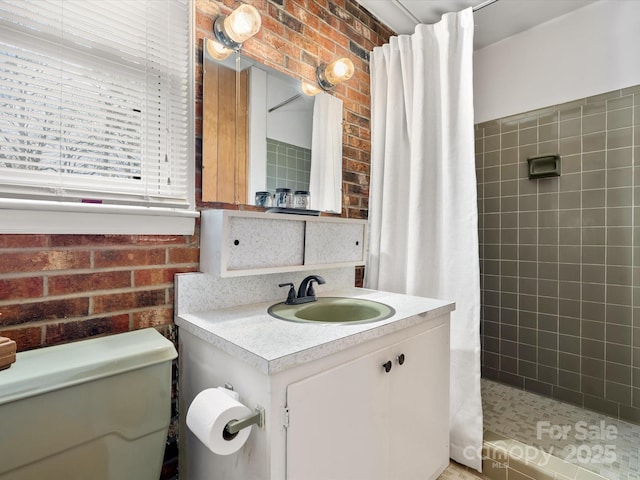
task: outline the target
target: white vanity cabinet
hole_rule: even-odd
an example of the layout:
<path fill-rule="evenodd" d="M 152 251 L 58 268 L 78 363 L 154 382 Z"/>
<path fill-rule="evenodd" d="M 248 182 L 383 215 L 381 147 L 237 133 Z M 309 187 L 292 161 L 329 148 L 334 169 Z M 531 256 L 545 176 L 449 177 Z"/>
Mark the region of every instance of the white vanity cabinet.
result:
<path fill-rule="evenodd" d="M 365 257 L 366 220 L 298 215 L 286 215 L 269 213 L 226 210 L 207 210 L 202 212 L 202 226 L 200 268 L 202 272 L 214 273 L 224 277 L 230 277 L 317 269 L 363 265 Z"/>
<path fill-rule="evenodd" d="M 368 298 L 388 303 L 401 313 L 396 318 L 374 324 L 354 326 L 303 325 L 265 317 L 266 304 L 243 308 L 242 331 L 226 318 L 238 318 L 233 311 L 188 314 L 175 320 L 180 328 L 180 412 L 186 412 L 191 401 L 200 390 L 231 383 L 246 406 L 262 406 L 266 411 L 265 429 L 254 428 L 247 442 L 237 453 L 226 456 L 213 455 L 182 423 L 181 438 L 181 476 L 188 480 L 224 479 L 229 480 L 425 480 L 437 478 L 449 463 L 449 313 L 453 308 L 452 303 L 369 290 Z M 392 363 L 388 372 L 382 367 L 387 361 Z M 356 296 L 367 290 L 350 289 Z"/>
<path fill-rule="evenodd" d="M 449 333 L 448 323 L 433 329 L 292 384 L 287 387 L 287 405 L 289 422 L 287 432 L 287 480 L 387 480 L 393 478 L 408 480 L 425 480 L 438 477 L 448 460 L 448 391 L 449 387 L 448 366 L 443 366 L 443 359 L 448 359 Z"/>

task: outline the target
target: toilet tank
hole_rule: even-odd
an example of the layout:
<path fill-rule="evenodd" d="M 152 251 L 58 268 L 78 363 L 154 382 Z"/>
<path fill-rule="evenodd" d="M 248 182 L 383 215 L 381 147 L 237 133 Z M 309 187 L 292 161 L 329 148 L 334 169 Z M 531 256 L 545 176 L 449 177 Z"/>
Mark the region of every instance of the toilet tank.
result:
<path fill-rule="evenodd" d="M 0 480 L 78 479 L 105 480 L 158 480 L 161 470 L 165 444 L 171 416 L 171 362 L 177 355 L 173 344 L 152 328 L 18 353 L 16 361 L 8 370 L 0 371 Z"/>

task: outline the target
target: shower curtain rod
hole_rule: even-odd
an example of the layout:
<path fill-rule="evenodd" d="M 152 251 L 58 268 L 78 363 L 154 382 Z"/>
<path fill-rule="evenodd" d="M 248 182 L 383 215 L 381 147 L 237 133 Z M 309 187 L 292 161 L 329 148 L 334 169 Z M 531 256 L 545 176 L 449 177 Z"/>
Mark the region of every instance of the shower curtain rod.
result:
<path fill-rule="evenodd" d="M 474 7 L 473 7 L 472 11 L 475 12 L 488 6 L 500 0 L 486 0 L 486 1 Z"/>
<path fill-rule="evenodd" d="M 302 94 L 296 94 L 288 99 L 269 109 L 268 108 L 268 113 L 270 113 L 294 101 L 302 96 Z"/>
<path fill-rule="evenodd" d="M 406 15 L 417 24 L 421 24 L 423 22 L 415 16 L 407 7 L 398 0 L 392 0 L 392 3 L 402 11 Z M 472 11 L 475 12 L 488 6 L 500 0 L 487 0 L 472 8 Z"/>

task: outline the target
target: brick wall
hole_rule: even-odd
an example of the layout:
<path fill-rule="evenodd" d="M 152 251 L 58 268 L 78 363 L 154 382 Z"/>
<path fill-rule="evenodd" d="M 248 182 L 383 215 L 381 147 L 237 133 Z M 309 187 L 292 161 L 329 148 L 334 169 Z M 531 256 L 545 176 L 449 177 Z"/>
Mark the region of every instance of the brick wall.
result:
<path fill-rule="evenodd" d="M 173 279 L 175 273 L 197 270 L 198 253 L 196 236 L 56 235 L 0 235 L 0 335 L 15 339 L 20 351 L 63 343 L 91 336 L 116 333 L 148 327 L 156 327 L 165 332 L 172 323 Z"/>
<path fill-rule="evenodd" d="M 0 235 L 0 335 L 16 339 L 20 351 L 64 343 L 98 335 L 112 334 L 147 327 L 155 327 L 173 339 L 173 276 L 177 273 L 198 270 L 198 232 L 193 236 L 63 235 Z M 316 65 L 346 56 L 353 60 L 356 70 L 353 78 L 336 89 L 335 93 L 344 103 L 343 178 L 343 217 L 366 218 L 368 206 L 370 149 L 370 110 L 368 52 L 375 46 L 386 42 L 392 33 L 352 0 L 250 0 L 263 14 L 263 26 L 257 37 L 246 42 L 242 52 L 294 77 L 314 80 Z M 240 3 L 233 1 L 196 0 L 196 125 L 197 197 L 200 197 L 202 93 L 202 37 L 211 37 L 213 19 L 221 12 L 227 13 Z M 173 478 L 176 474 L 175 421 L 170 435 L 162 478 Z M 197 198 L 200 209 L 222 205 L 204 204 Z"/>
<path fill-rule="evenodd" d="M 343 217 L 358 218 L 367 218 L 368 206 L 370 162 L 370 102 L 368 53 L 376 46 L 383 45 L 393 33 L 353 0 L 249 0 L 262 14 L 262 28 L 258 34 L 243 45 L 242 53 L 292 77 L 315 82 L 316 67 L 321 63 L 328 63 L 342 57 L 348 57 L 354 62 L 355 72 L 352 78 L 336 88 L 334 94 L 344 102 L 343 145 Z M 198 171 L 201 171 L 202 95 L 202 38 L 212 38 L 212 24 L 219 13 L 227 14 L 239 5 L 238 1 L 196 0 L 197 13 L 196 24 L 197 93 L 196 126 Z M 221 206 L 225 205 L 200 203 L 200 207 Z M 199 192 L 201 182 L 198 175 L 197 186 Z"/>

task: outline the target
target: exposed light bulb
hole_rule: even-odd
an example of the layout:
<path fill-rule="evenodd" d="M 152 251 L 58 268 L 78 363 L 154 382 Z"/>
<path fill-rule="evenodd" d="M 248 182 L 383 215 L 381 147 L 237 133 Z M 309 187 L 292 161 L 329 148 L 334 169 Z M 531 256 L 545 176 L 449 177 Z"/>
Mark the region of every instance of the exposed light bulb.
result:
<path fill-rule="evenodd" d="M 353 76 L 355 70 L 353 62 L 347 58 L 342 58 L 335 61 L 328 65 L 325 70 L 325 76 L 327 81 L 333 85 L 336 85 L 349 79 Z"/>
<path fill-rule="evenodd" d="M 243 4 L 231 13 L 224 21 L 224 25 L 225 31 L 229 38 L 235 42 L 241 44 L 256 34 L 259 30 L 261 26 L 261 17 L 259 12 L 254 6 L 247 4 Z"/>
<path fill-rule="evenodd" d="M 224 46 L 219 42 L 214 40 L 208 39 L 206 45 L 207 53 L 213 58 L 219 61 L 225 60 L 234 51 Z"/>
<path fill-rule="evenodd" d="M 314 96 L 321 92 L 322 90 L 316 86 L 308 82 L 303 80 L 301 84 L 302 91 L 305 95 L 310 96 Z"/>
<path fill-rule="evenodd" d="M 353 62 L 348 58 L 341 58 L 328 65 L 322 64 L 318 67 L 316 72 L 319 86 L 326 91 L 331 91 L 336 85 L 349 79 L 353 76 L 355 69 Z"/>

